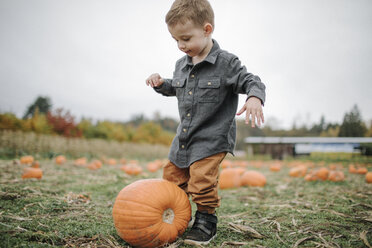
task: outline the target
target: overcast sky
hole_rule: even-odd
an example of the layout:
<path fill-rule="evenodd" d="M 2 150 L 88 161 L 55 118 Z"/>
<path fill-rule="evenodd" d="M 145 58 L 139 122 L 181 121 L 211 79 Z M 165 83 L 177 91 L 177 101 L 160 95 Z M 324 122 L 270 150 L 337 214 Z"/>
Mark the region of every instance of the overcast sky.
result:
<path fill-rule="evenodd" d="M 171 77 L 176 60 L 184 55 L 178 49 L 167 29 L 164 18 L 173 0 L 140 0 L 136 1 L 116 0 L 0 0 L 0 112 L 12 112 L 21 117 L 28 106 L 39 96 L 50 96 L 54 108 L 63 107 L 78 119 L 86 117 L 98 120 L 125 121 L 136 115 L 142 114 L 151 118 L 157 110 L 162 116 L 178 118 L 176 99 L 164 97 L 157 94 L 145 84 L 145 79 L 152 73 L 157 72 L 164 77 Z M 267 88 L 267 99 L 264 109 L 265 119 L 279 127 L 289 128 L 295 121 L 298 125 L 317 123 L 324 114 L 326 122 L 342 122 L 344 114 L 357 104 L 365 121 L 372 121 L 372 0 L 210 0 L 215 12 L 215 30 L 213 36 L 222 48 L 237 55 L 250 72 L 259 76 Z M 239 109 L 245 98 L 241 96 Z"/>

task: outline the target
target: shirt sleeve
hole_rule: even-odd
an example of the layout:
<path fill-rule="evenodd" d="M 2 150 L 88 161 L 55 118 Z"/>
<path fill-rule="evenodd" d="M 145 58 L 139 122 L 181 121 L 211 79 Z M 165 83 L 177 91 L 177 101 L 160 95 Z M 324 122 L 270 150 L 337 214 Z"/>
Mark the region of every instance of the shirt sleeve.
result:
<path fill-rule="evenodd" d="M 165 96 L 175 96 L 176 94 L 175 88 L 173 87 L 172 86 L 172 79 L 164 79 L 164 83 L 160 86 L 158 87 L 154 87 L 154 89 L 156 92 L 161 94 Z"/>
<path fill-rule="evenodd" d="M 248 99 L 249 97 L 254 96 L 260 99 L 263 105 L 264 104 L 266 95 L 265 92 L 265 85 L 261 81 L 259 77 L 251 73 L 247 72 L 246 67 L 241 65 L 241 61 L 235 56 L 229 61 L 229 69 L 227 75 L 227 83 L 233 87 L 233 91 L 238 94 L 246 94 Z"/>

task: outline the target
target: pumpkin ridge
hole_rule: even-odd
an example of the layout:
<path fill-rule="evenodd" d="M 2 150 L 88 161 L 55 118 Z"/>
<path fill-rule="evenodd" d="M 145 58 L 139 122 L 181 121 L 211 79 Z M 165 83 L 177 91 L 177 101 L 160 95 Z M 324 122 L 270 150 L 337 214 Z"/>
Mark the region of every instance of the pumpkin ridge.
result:
<path fill-rule="evenodd" d="M 130 199 L 119 199 L 116 201 L 121 202 L 129 202 L 134 203 L 142 206 L 140 207 L 143 207 L 143 205 L 151 209 L 152 209 L 156 210 L 160 212 L 163 210 L 159 208 L 156 208 L 156 207 L 146 204 L 146 202 L 134 201 L 136 200 Z"/>

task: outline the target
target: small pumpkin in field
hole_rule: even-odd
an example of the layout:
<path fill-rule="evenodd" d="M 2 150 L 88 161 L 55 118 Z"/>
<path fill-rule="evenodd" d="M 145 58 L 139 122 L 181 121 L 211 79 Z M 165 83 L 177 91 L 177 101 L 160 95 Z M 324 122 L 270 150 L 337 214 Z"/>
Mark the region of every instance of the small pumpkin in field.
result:
<path fill-rule="evenodd" d="M 186 229 L 191 217 L 191 206 L 188 198 L 185 192 L 180 188 L 171 182 L 161 179 L 143 179 L 130 184 L 122 189 L 116 198 L 113 208 L 112 214 L 115 227 L 119 236 L 132 246 L 137 247 L 159 247 L 174 242 L 178 236 L 182 235 Z"/>
<path fill-rule="evenodd" d="M 366 174 L 368 171 L 366 167 L 360 167 L 356 169 L 356 173 L 359 174 Z"/>
<path fill-rule="evenodd" d="M 111 158 L 109 159 L 105 162 L 109 165 L 116 165 L 117 164 L 117 160 L 115 159 Z"/>
<path fill-rule="evenodd" d="M 236 188 L 241 186 L 241 175 L 244 173 L 245 169 L 240 167 L 236 167 L 238 168 L 226 168 L 221 170 L 219 177 L 219 188 L 221 189 Z"/>
<path fill-rule="evenodd" d="M 356 168 L 354 164 L 349 164 L 349 173 L 355 174 L 357 172 Z"/>
<path fill-rule="evenodd" d="M 365 175 L 366 182 L 368 183 L 372 183 L 372 172 L 367 172 Z"/>
<path fill-rule="evenodd" d="M 74 165 L 79 166 L 85 166 L 87 163 L 87 159 L 86 157 L 82 157 L 80 158 L 79 158 L 74 161 Z"/>
<path fill-rule="evenodd" d="M 147 166 L 147 170 L 151 172 L 155 172 L 159 170 L 161 167 L 163 165 L 155 161 L 153 162 L 151 162 L 147 163 L 146 168 Z"/>
<path fill-rule="evenodd" d="M 99 160 L 93 160 L 92 162 L 87 165 L 87 168 L 92 170 L 96 170 L 101 168 L 102 166 L 102 162 Z"/>
<path fill-rule="evenodd" d="M 341 171 L 333 170 L 329 172 L 328 180 L 335 182 L 344 181 L 345 179 L 344 173 Z"/>
<path fill-rule="evenodd" d="M 34 161 L 31 165 L 32 168 L 40 168 L 40 164 L 39 161 Z"/>
<path fill-rule="evenodd" d="M 273 163 L 275 164 L 271 164 L 269 168 L 271 170 L 269 171 L 277 172 L 281 170 L 281 164 L 277 163 Z"/>
<path fill-rule="evenodd" d="M 20 159 L 20 163 L 23 164 L 32 164 L 34 161 L 34 157 L 30 155 L 26 155 L 28 156 L 22 156 Z"/>
<path fill-rule="evenodd" d="M 225 159 L 221 162 L 221 168 L 224 169 L 228 168 L 233 167 L 233 162 L 231 160 Z"/>
<path fill-rule="evenodd" d="M 60 155 L 56 157 L 55 160 L 56 164 L 59 164 L 60 165 L 65 163 L 66 161 L 66 157 L 62 155 Z"/>
<path fill-rule="evenodd" d="M 143 171 L 142 167 L 136 164 L 126 164 L 128 165 L 124 165 L 119 168 L 129 175 L 138 175 L 142 173 Z"/>
<path fill-rule="evenodd" d="M 29 168 L 24 168 L 23 171 L 22 179 L 30 178 L 34 178 L 41 179 L 43 174 L 41 169 L 40 168 L 36 168 L 28 167 Z"/>
<path fill-rule="evenodd" d="M 241 178 L 241 185 L 244 186 L 262 187 L 265 186 L 266 182 L 266 177 L 260 172 L 252 170 L 250 170 L 245 172 L 244 172 Z"/>
<path fill-rule="evenodd" d="M 317 179 L 323 180 L 323 181 L 328 179 L 329 172 L 328 168 L 324 167 L 322 167 L 317 170 L 316 171 L 316 176 L 319 178 Z"/>
<path fill-rule="evenodd" d="M 307 166 L 303 165 L 299 165 L 290 169 L 289 174 L 292 177 L 304 177 L 306 175 L 307 171 Z"/>
<path fill-rule="evenodd" d="M 316 176 L 316 172 L 312 171 L 308 173 L 307 173 L 304 178 L 306 182 L 307 181 L 317 181 L 318 179 L 317 174 Z"/>

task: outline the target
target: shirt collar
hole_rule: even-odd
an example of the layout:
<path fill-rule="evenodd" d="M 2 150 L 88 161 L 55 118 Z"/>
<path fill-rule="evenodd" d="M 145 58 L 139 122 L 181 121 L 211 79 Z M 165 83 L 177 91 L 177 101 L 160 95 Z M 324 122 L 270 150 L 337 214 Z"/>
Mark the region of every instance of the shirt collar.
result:
<path fill-rule="evenodd" d="M 212 39 L 213 45 L 211 49 L 211 50 L 207 56 L 204 60 L 205 61 L 210 63 L 213 64 L 216 62 L 218 54 L 219 54 L 220 49 L 219 45 L 216 40 Z M 192 59 L 190 56 L 186 55 L 186 60 L 185 58 L 184 63 L 182 67 L 183 68 L 185 68 L 187 66 L 193 66 Z"/>

